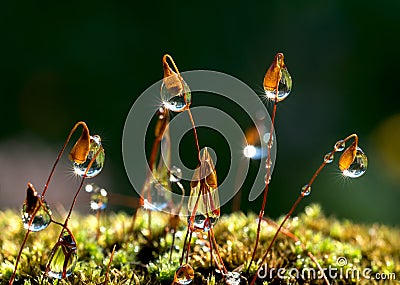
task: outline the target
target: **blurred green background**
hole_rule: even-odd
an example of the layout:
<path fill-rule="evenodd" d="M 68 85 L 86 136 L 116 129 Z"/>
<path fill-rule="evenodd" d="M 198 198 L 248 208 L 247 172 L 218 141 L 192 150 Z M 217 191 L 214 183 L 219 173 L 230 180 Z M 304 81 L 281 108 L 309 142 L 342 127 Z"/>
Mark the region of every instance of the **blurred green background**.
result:
<path fill-rule="evenodd" d="M 337 140 L 355 132 L 359 135 L 360 145 L 369 157 L 369 168 L 365 176 L 351 181 L 343 179 L 333 164 L 324 170 L 313 186 L 312 194 L 303 201 L 298 211 L 311 202 L 319 202 L 327 214 L 369 223 L 399 224 L 400 180 L 400 137 L 399 68 L 400 1 L 387 1 L 218 1 L 214 2 L 168 1 L 82 1 L 74 3 L 61 1 L 2 1 L 0 11 L 1 31 L 0 94 L 1 98 L 0 169 L 0 208 L 17 207 L 23 200 L 26 182 L 35 181 L 39 192 L 58 150 L 75 122 L 83 119 L 92 131 L 103 136 L 107 155 L 102 184 L 109 192 L 136 196 L 126 176 L 122 161 L 121 140 L 125 119 L 136 97 L 162 77 L 161 58 L 164 53 L 172 54 L 181 71 L 200 69 L 216 70 L 237 77 L 260 93 L 264 74 L 276 52 L 283 52 L 293 80 L 292 94 L 278 106 L 276 129 L 278 144 L 277 160 L 272 179 L 266 214 L 274 218 L 286 212 L 329 150 Z M 60 182 L 68 185 L 70 177 L 64 178 L 67 168 L 66 158 L 61 165 Z M 56 184 L 56 188 L 70 201 L 74 188 L 67 190 Z M 259 198 L 250 208 L 256 212 L 262 202 Z M 242 208 L 249 211 L 250 205 L 244 197 Z M 218 163 L 217 171 L 228 166 Z M 229 204 L 222 211 L 230 211 Z"/>

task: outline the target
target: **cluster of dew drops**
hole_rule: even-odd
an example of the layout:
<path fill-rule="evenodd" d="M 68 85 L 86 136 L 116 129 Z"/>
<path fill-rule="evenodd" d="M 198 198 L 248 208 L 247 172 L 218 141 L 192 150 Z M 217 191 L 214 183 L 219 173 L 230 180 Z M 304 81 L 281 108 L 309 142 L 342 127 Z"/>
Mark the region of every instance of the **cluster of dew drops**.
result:
<path fill-rule="evenodd" d="M 368 160 L 366 155 L 361 148 L 357 146 L 355 156 L 353 161 L 346 169 L 342 170 L 342 176 L 352 178 L 357 178 L 361 176 L 366 172 L 368 164 Z M 340 140 L 335 143 L 334 147 L 334 151 L 325 154 L 324 159 L 324 164 L 329 164 L 333 162 L 334 158 L 334 152 L 341 152 L 345 149 L 346 145 L 345 140 Z M 307 184 L 302 187 L 301 192 L 302 196 L 308 196 L 311 192 L 311 187 Z"/>
<path fill-rule="evenodd" d="M 77 263 L 76 243 L 74 238 L 69 230 L 64 229 L 56 245 L 51 252 L 52 259 L 48 267 L 48 276 L 58 279 L 64 278 L 70 276 Z M 24 228 L 32 232 L 38 232 L 46 229 L 52 220 L 51 217 L 52 213 L 48 204 L 44 198 L 33 189 L 29 183 L 27 199 L 23 205 L 21 214 Z M 74 173 L 81 177 L 88 178 L 92 178 L 98 175 L 103 168 L 105 159 L 105 153 L 101 143 L 101 138 L 97 134 L 90 137 L 89 152 L 86 161 L 80 164 L 71 160 Z M 107 205 L 107 192 L 103 189 L 95 186 L 89 183 L 85 188 L 87 192 L 92 192 L 90 205 L 93 210 L 103 210 Z M 89 169 L 87 169 L 92 160 L 93 161 Z"/>

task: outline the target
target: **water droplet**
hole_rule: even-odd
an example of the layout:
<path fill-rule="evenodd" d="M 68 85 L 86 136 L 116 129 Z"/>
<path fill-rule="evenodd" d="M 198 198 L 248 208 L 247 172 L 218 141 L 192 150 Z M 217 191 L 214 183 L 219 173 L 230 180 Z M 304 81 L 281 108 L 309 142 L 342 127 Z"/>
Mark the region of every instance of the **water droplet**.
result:
<path fill-rule="evenodd" d="M 324 162 L 327 163 L 331 163 L 334 159 L 334 155 L 331 153 L 327 153 L 324 157 Z"/>
<path fill-rule="evenodd" d="M 241 280 L 240 275 L 238 272 L 227 272 L 226 276 L 225 274 L 224 276 L 226 284 L 231 285 L 239 285 Z"/>
<path fill-rule="evenodd" d="M 108 202 L 108 194 L 106 190 L 92 183 L 93 184 L 86 184 L 85 189 L 88 193 L 92 193 L 90 200 L 90 206 L 92 210 L 99 211 L 105 210 L 107 206 Z"/>
<path fill-rule="evenodd" d="M 264 178 L 266 184 L 269 184 L 271 180 L 271 176 L 272 178 L 271 174 L 267 175 L 269 174 L 267 173 Z"/>
<path fill-rule="evenodd" d="M 181 169 L 175 166 L 174 165 L 170 171 L 170 182 L 175 183 L 180 181 L 182 177 L 182 173 Z"/>
<path fill-rule="evenodd" d="M 29 183 L 28 186 L 26 199 L 22 207 L 21 215 L 24 228 L 34 232 L 40 231 L 46 228 L 50 224 L 51 220 L 51 212 L 49 207 L 45 200 L 40 201 L 41 197 L 35 190 L 32 184 Z M 35 215 L 30 225 L 29 224 L 32 218 L 33 214 Z"/>
<path fill-rule="evenodd" d="M 142 192 L 143 201 L 143 205 L 144 209 L 152 211 L 161 211 L 168 207 L 171 200 L 171 190 L 167 189 L 161 184 L 157 181 L 151 178 L 151 182 L 146 183 Z"/>
<path fill-rule="evenodd" d="M 164 107 L 171 111 L 176 112 L 180 112 L 184 111 L 190 107 L 191 101 L 191 92 L 189 87 L 185 81 L 181 77 L 180 81 L 183 88 L 172 88 L 168 89 L 164 78 L 161 88 L 161 97 Z M 174 76 L 176 75 L 171 75 Z"/>
<path fill-rule="evenodd" d="M 361 176 L 366 172 L 368 164 L 368 160 L 367 157 L 361 149 L 362 148 L 357 147 L 355 156 L 354 160 L 348 168 L 343 170 L 343 175 L 352 178 L 357 178 Z"/>
<path fill-rule="evenodd" d="M 77 250 L 76 242 L 73 236 L 67 230 L 63 230 L 63 232 L 59 240 L 54 247 L 50 255 L 50 262 L 48 265 L 46 270 L 48 275 L 53 278 L 60 279 L 66 278 L 71 275 L 74 269 L 77 262 L 77 257 L 76 248 Z"/>
<path fill-rule="evenodd" d="M 209 212 L 207 217 L 206 215 L 200 214 L 195 214 L 194 218 L 193 219 L 193 225 L 192 225 L 190 215 L 188 218 L 188 224 L 193 226 L 194 231 L 195 230 L 202 230 L 206 232 L 210 230 L 215 224 L 218 220 L 220 215 L 220 210 L 218 209 L 213 212 Z"/>
<path fill-rule="evenodd" d="M 292 80 L 290 75 L 284 63 L 284 57 L 282 53 L 278 53 L 275 58 L 268 70 L 264 78 L 264 88 L 267 98 L 274 100 L 276 96 L 277 103 L 283 100 L 289 95 L 292 88 Z M 277 88 L 277 84 L 278 86 L 278 91 Z"/>
<path fill-rule="evenodd" d="M 174 280 L 174 284 L 186 285 L 191 283 L 193 281 L 194 277 L 194 271 L 192 267 L 188 264 L 184 264 L 178 268 L 175 273 Z"/>
<path fill-rule="evenodd" d="M 336 151 L 340 152 L 344 150 L 345 148 L 345 141 L 341 140 L 340 140 L 336 142 L 334 148 Z"/>
<path fill-rule="evenodd" d="M 189 226 L 196 230 L 200 230 L 207 231 L 211 229 L 218 220 L 220 215 L 220 205 L 217 182 L 217 176 L 212 159 L 206 147 L 202 154 L 200 165 L 195 171 L 191 183 L 191 190 L 188 202 L 188 209 L 190 214 L 194 215 L 189 217 Z M 195 213 L 192 212 L 196 209 Z"/>
<path fill-rule="evenodd" d="M 308 196 L 311 192 L 311 187 L 307 184 L 303 186 L 301 191 L 301 195 L 304 196 Z"/>
<path fill-rule="evenodd" d="M 86 161 L 80 164 L 73 162 L 74 172 L 80 176 L 83 177 L 88 166 L 90 162 L 99 150 L 99 152 L 96 157 L 86 175 L 86 178 L 90 178 L 94 177 L 100 173 L 103 168 L 105 159 L 105 153 L 103 148 L 101 144 L 101 139 L 99 135 L 90 136 L 90 146 Z"/>
<path fill-rule="evenodd" d="M 161 142 L 159 153 L 158 160 L 153 162 L 153 168 L 152 173 L 149 174 L 142 189 L 141 194 L 143 204 L 142 204 L 145 209 L 153 211 L 161 211 L 168 207 L 171 203 L 172 199 L 171 186 L 171 180 L 174 173 L 179 176 L 178 171 L 174 169 L 172 173 L 169 171 L 170 159 L 170 145 L 169 128 L 166 128 L 163 136 Z"/>

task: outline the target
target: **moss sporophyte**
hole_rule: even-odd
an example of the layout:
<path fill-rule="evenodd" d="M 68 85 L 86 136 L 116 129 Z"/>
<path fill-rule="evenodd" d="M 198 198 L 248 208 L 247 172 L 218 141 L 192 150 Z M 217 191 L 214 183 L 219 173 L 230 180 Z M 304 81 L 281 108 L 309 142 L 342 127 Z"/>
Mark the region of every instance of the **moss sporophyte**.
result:
<path fill-rule="evenodd" d="M 276 222 L 264 217 L 272 171 L 272 147 L 275 142 L 275 121 L 278 105 L 287 99 L 292 90 L 292 79 L 286 66 L 284 54 L 278 53 L 267 70 L 263 80 L 264 92 L 263 97 L 272 102 L 271 125 L 267 127 L 262 119 L 246 132 L 246 147 L 243 152 L 246 157 L 252 159 L 265 158 L 265 182 L 261 207 L 258 215 L 236 212 L 229 215 L 221 215 L 218 177 L 214 161 L 208 147 L 201 148 L 194 117 L 191 112 L 192 96 L 191 90 L 171 56 L 167 54 L 162 57 L 163 78 L 160 89 L 161 103 L 154 112 L 156 120 L 153 139 L 148 162 L 148 170 L 132 217 L 124 213 L 104 213 L 109 202 L 108 192 L 93 183 L 84 185 L 85 179 L 97 176 L 104 167 L 105 155 L 100 136 L 92 135 L 84 122 L 79 122 L 72 128 L 51 170 L 49 177 L 40 195 L 30 182 L 22 209 L 23 229 L 14 227 L 2 220 L 17 220 L 15 213 L 10 212 L 0 213 L 0 225 L 4 230 L 0 260 L 2 283 L 46 284 L 55 280 L 68 284 L 228 284 L 232 285 L 247 284 L 340 284 L 370 280 L 351 276 L 332 277 L 326 268 L 330 268 L 360 272 L 366 268 L 371 269 L 370 274 L 400 274 L 400 240 L 392 237 L 400 234 L 399 230 L 376 225 L 363 226 L 324 217 L 319 206 L 315 205 L 307 207 L 304 213 L 292 217 L 303 198 L 310 195 L 313 183 L 323 168 L 334 161 L 335 154 L 341 152 L 338 165 L 343 175 L 352 178 L 361 177 L 368 167 L 367 157 L 358 144 L 359 140 L 357 134 L 352 134 L 336 142 L 332 150 L 325 154 L 320 165 L 307 183 L 300 190 L 299 195 L 285 216 Z M 81 126 L 82 132 L 69 154 L 74 172 L 82 178 L 63 222 L 56 221 L 45 197 L 55 170 L 73 134 Z M 170 121 L 174 113 L 187 113 L 194 139 L 193 144 L 184 146 L 193 150 L 193 156 L 197 163 L 189 184 L 181 183 L 183 170 L 171 164 L 171 154 Z M 91 195 L 90 207 L 96 212 L 96 217 L 88 216 L 71 219 L 72 212 L 82 187 Z M 307 279 L 302 275 L 291 273 L 305 268 L 316 273 L 316 277 Z M 24 236 L 19 250 L 14 247 L 6 248 L 20 236 Z M 47 228 L 61 227 L 59 234 L 52 230 L 45 234 Z M 174 194 L 183 197 L 178 201 L 171 199 Z M 31 233 L 38 236 L 28 240 Z M 266 142 L 266 148 L 262 147 L 261 141 Z M 188 200 L 184 199 L 185 193 L 189 193 Z M 100 214 L 104 217 L 100 224 Z M 182 215 L 184 208 L 188 213 Z"/>

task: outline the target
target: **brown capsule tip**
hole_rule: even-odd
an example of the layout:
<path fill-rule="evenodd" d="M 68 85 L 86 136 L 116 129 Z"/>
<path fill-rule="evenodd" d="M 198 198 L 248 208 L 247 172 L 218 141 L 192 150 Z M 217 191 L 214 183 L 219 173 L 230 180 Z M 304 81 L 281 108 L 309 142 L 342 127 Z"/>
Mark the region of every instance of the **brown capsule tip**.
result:
<path fill-rule="evenodd" d="M 26 211 L 28 214 L 32 214 L 36 208 L 39 200 L 38 194 L 35 189 L 31 183 L 28 183 L 28 185 L 26 197 L 24 204 L 26 205 Z"/>
<path fill-rule="evenodd" d="M 342 172 L 343 171 L 349 168 L 352 163 L 353 163 L 356 156 L 357 149 L 357 145 L 356 142 L 353 142 L 342 154 L 339 160 L 339 168 Z"/>
<path fill-rule="evenodd" d="M 164 74 L 163 81 L 166 88 L 168 92 L 175 96 L 181 94 L 183 89 L 183 86 L 182 81 L 179 75 L 179 71 L 177 69 L 176 72 L 172 70 L 167 61 L 167 58 L 171 58 L 170 59 L 175 67 L 172 57 L 168 55 L 164 55 L 163 58 L 163 68 Z"/>
<path fill-rule="evenodd" d="M 89 153 L 90 145 L 90 136 L 88 128 L 84 125 L 81 136 L 75 144 L 71 150 L 69 154 L 69 159 L 74 162 L 78 164 L 81 164 L 85 162 Z"/>
<path fill-rule="evenodd" d="M 277 87 L 281 78 L 281 70 L 282 68 L 286 68 L 284 62 L 284 57 L 283 53 L 277 53 L 274 59 L 266 73 L 264 79 L 263 85 L 265 90 L 272 91 L 276 90 Z"/>

